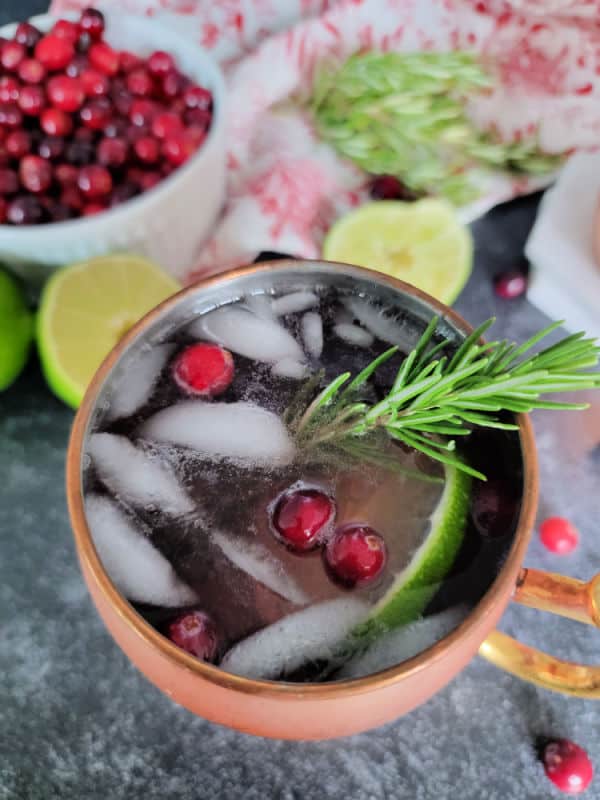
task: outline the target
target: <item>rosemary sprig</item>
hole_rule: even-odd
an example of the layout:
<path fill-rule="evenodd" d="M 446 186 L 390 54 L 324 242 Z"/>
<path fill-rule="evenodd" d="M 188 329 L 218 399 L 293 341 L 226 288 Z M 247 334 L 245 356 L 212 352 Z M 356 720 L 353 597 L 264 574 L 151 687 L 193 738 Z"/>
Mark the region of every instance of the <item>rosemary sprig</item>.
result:
<path fill-rule="evenodd" d="M 502 421 L 497 415 L 501 411 L 520 413 L 540 408 L 565 409 L 584 409 L 588 404 L 540 399 L 545 395 L 600 387 L 600 372 L 587 370 L 598 366 L 600 348 L 594 339 L 585 338 L 585 333 L 575 333 L 544 349 L 532 353 L 533 347 L 562 324 L 557 322 L 540 331 L 520 346 L 507 341 L 495 341 L 482 344 L 481 337 L 495 321 L 490 319 L 478 327 L 451 355 L 441 355 L 452 346 L 446 339 L 432 346 L 439 319 L 433 318 L 416 346 L 402 361 L 388 394 L 374 405 L 363 398 L 363 390 L 366 383 L 379 366 L 397 354 L 398 349 L 393 347 L 381 354 L 354 378 L 347 372 L 334 378 L 302 411 L 298 409 L 291 427 L 301 447 L 308 448 L 327 444 L 352 449 L 356 438 L 383 429 L 390 436 L 444 464 L 453 465 L 478 478 L 486 477 L 463 462 L 456 452 L 456 437 L 467 436 L 475 425 L 514 431 L 519 427 L 515 423 Z"/>

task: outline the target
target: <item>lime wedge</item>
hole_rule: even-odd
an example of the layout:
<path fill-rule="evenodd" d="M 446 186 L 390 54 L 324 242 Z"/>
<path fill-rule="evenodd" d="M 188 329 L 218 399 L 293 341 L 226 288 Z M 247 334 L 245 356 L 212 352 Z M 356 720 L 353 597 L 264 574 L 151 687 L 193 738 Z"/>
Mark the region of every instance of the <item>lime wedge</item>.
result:
<path fill-rule="evenodd" d="M 382 631 L 396 628 L 411 622 L 419 617 L 451 568 L 463 540 L 466 526 L 470 495 L 471 478 L 461 470 L 447 465 L 445 486 L 438 504 L 430 518 L 430 530 L 408 565 L 399 573 L 385 595 L 372 608 L 368 616 L 353 632 L 354 637 L 375 637 Z"/>
<path fill-rule="evenodd" d="M 23 294 L 20 287 L 15 279 L 5 271 L 0 270 L 0 391 L 7 389 L 16 379 L 26 364 L 33 335 L 33 317 L 28 308 Z"/>
<path fill-rule="evenodd" d="M 112 255 L 93 259 L 61 269 L 46 284 L 41 297 L 37 328 L 37 341 L 43 372 L 52 391 L 67 404 L 76 408 L 80 403 L 87 387 L 98 366 L 126 331 L 151 309 L 180 288 L 176 281 L 146 259 L 131 255 Z"/>
<path fill-rule="evenodd" d="M 452 206 L 441 199 L 424 199 L 416 202 L 382 201 L 366 204 L 338 220 L 329 231 L 323 246 L 323 257 L 329 260 L 345 262 L 372 268 L 411 284 L 447 304 L 451 304 L 458 296 L 472 271 L 473 247 L 470 231 L 459 220 Z"/>

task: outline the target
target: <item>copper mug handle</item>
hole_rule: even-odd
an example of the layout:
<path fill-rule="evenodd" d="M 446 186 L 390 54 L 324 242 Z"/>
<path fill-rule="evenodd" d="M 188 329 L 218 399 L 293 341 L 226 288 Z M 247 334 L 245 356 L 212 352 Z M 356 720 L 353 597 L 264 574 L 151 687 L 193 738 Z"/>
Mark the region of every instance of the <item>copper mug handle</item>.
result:
<path fill-rule="evenodd" d="M 600 667 L 583 665 L 559 659 L 522 643 L 499 631 L 493 631 L 480 647 L 479 654 L 497 666 L 527 681 L 548 689 L 589 699 L 600 699 Z M 519 575 L 513 599 L 519 603 L 543 611 L 549 612 L 600 628 L 600 573 L 587 583 L 564 576 L 532 569 L 523 568 Z"/>

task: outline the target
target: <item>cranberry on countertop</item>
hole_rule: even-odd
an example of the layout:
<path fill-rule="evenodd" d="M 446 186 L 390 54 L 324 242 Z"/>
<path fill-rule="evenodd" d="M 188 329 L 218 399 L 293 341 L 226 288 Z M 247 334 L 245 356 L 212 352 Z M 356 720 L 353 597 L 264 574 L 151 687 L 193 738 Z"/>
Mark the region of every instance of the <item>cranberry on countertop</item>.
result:
<path fill-rule="evenodd" d="M 527 277 L 522 273 L 518 271 L 508 271 L 495 277 L 494 282 L 494 290 L 497 296 L 503 299 L 515 299 L 525 294 L 527 287 Z"/>
<path fill-rule="evenodd" d="M 542 758 L 545 774 L 554 785 L 561 791 L 568 794 L 579 794 L 585 791 L 592 781 L 594 772 L 592 763 L 586 751 L 578 745 L 568 739 L 559 739 L 547 742 L 542 753 Z"/>
<path fill-rule="evenodd" d="M 539 532 L 542 544 L 550 551 L 560 555 L 565 555 L 572 552 L 577 548 L 579 541 L 579 534 L 576 528 L 566 518 L 560 517 L 553 517 L 545 519 L 540 525 Z"/>

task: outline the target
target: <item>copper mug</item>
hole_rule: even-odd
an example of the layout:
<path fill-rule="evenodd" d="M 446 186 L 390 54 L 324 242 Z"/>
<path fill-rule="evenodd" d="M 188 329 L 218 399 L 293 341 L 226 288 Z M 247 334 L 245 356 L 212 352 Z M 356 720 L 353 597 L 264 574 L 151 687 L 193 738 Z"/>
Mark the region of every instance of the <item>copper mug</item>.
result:
<path fill-rule="evenodd" d="M 443 687 L 478 653 L 503 669 L 539 686 L 585 698 L 600 698 L 600 667 L 586 666 L 557 659 L 494 629 L 510 600 L 600 627 L 600 574 L 588 583 L 523 567 L 522 563 L 534 523 L 538 498 L 538 469 L 531 423 L 525 414 L 518 417 L 523 469 L 522 499 L 517 528 L 509 554 L 490 588 L 460 626 L 428 650 L 396 666 L 359 679 L 319 684 L 298 684 L 250 679 L 231 674 L 194 658 L 170 642 L 141 617 L 113 585 L 96 552 L 86 520 L 82 484 L 82 460 L 86 435 L 103 386 L 110 378 L 115 365 L 134 340 L 145 337 L 183 303 L 200 312 L 250 291 L 260 291 L 276 279 L 290 281 L 313 274 L 315 280 L 332 278 L 348 287 L 384 289 L 426 319 L 436 315 L 461 335 L 473 330 L 458 314 L 422 292 L 393 278 L 353 266 L 323 262 L 278 261 L 255 265 L 210 278 L 180 292 L 150 312 L 127 333 L 101 365 L 89 387 L 73 425 L 67 456 L 67 495 L 71 521 L 82 572 L 97 609 L 116 642 L 145 676 L 175 701 L 201 717 L 256 735 L 292 739 L 325 739 L 356 733 L 382 724 L 411 711 Z"/>

